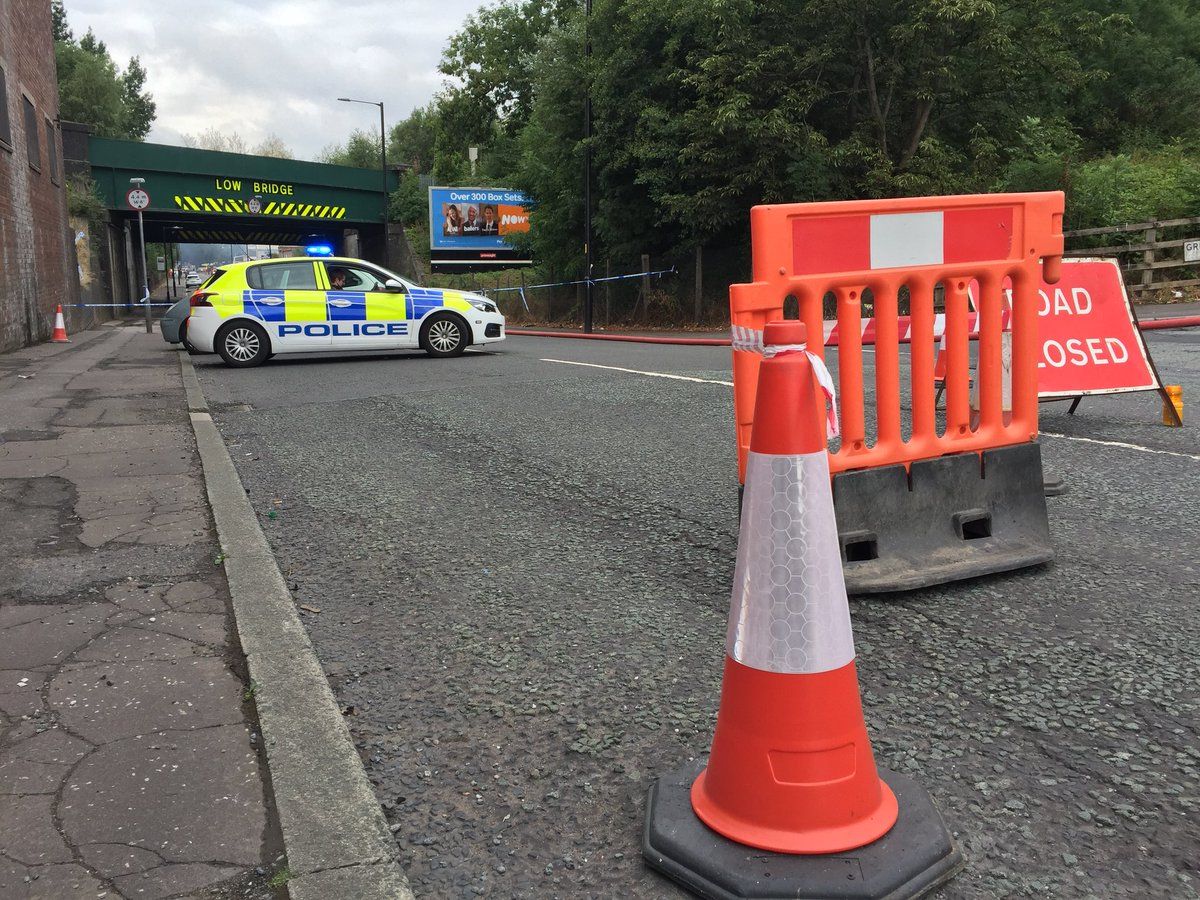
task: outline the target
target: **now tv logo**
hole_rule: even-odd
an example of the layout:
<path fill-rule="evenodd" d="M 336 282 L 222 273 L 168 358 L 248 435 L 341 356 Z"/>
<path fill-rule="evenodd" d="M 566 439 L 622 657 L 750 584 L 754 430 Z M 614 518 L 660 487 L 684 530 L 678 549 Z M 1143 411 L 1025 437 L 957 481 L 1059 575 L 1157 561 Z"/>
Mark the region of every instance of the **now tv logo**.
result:
<path fill-rule="evenodd" d="M 499 219 L 499 234 L 504 235 L 528 232 L 530 228 L 529 215 L 529 210 L 524 206 L 519 205 L 501 204 L 498 209 Z"/>

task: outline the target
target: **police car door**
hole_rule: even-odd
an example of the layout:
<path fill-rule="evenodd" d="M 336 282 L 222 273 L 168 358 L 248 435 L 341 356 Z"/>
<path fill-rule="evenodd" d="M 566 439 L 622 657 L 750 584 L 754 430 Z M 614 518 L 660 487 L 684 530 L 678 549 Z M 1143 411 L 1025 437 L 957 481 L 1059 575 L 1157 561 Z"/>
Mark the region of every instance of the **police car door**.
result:
<path fill-rule="evenodd" d="M 287 352 L 328 349 L 331 344 L 331 329 L 328 320 L 325 292 L 318 289 L 316 262 L 305 259 L 287 263 L 278 262 L 253 266 L 247 271 L 247 280 L 258 317 L 265 322 L 276 352 Z"/>
<path fill-rule="evenodd" d="M 334 348 L 385 349 L 413 346 L 407 313 L 405 292 L 388 290 L 385 273 L 366 267 L 332 260 L 324 263 L 326 275 L 331 286 L 327 294 L 331 323 L 333 327 L 332 344 Z M 344 275 L 344 287 L 339 290 L 332 287 L 336 274 Z"/>

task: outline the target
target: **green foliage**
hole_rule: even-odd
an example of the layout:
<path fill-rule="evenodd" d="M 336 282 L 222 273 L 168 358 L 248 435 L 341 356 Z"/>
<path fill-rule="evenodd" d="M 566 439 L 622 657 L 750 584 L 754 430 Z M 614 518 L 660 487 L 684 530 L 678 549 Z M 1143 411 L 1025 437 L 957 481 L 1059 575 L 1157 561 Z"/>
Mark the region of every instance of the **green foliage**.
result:
<path fill-rule="evenodd" d="M 107 210 L 94 181 L 89 178 L 83 179 L 75 177 L 69 177 L 66 181 L 66 190 L 68 211 L 70 216 L 86 219 L 90 223 L 101 224 L 106 220 Z"/>
<path fill-rule="evenodd" d="M 428 220 L 428 193 L 422 186 L 417 174 L 410 171 L 401 175 L 399 186 L 389 197 L 389 221 L 398 222 L 410 227 L 424 223 Z"/>
<path fill-rule="evenodd" d="M 93 125 L 99 135 L 109 137 L 126 137 L 124 130 L 125 111 L 123 101 L 123 90 L 117 68 L 107 53 L 100 54 L 82 47 L 77 43 L 58 42 L 56 46 L 56 61 L 59 85 L 61 117 L 66 120 L 83 122 Z"/>
<path fill-rule="evenodd" d="M 65 120 L 83 122 L 94 126 L 100 136 L 142 141 L 150 131 L 156 116 L 156 104 L 145 88 L 146 72 L 138 57 L 131 58 L 124 71 L 117 66 L 104 43 L 90 29 L 78 42 L 73 37 L 61 2 L 55 0 L 51 8 L 60 99 L 60 117 Z"/>
<path fill-rule="evenodd" d="M 1072 227 L 1085 228 L 1117 223 L 1131 223 L 1157 218 L 1171 218 L 1197 214 L 1200 182 L 1195 153 L 1185 154 L 1178 148 L 1169 148 L 1153 153 L 1118 154 L 1085 162 L 1071 173 L 1071 193 L 1068 204 L 1068 215 Z"/>
<path fill-rule="evenodd" d="M 134 56 L 120 77 L 123 112 L 122 124 L 125 135 L 134 140 L 143 140 L 150 130 L 156 116 L 156 106 L 150 94 L 144 90 L 146 75 L 146 71 L 140 62 L 139 58 Z"/>
<path fill-rule="evenodd" d="M 534 98 L 533 86 L 538 68 L 537 54 L 542 37 L 563 22 L 578 5 L 567 0 L 505 0 L 495 6 L 485 7 L 467 19 L 461 30 L 452 37 L 442 59 L 440 70 L 458 83 L 444 95 L 450 101 L 463 100 L 480 115 L 480 133 L 487 133 L 493 122 L 499 122 L 511 135 L 519 132 L 530 116 Z"/>
<path fill-rule="evenodd" d="M 425 107 L 416 109 L 406 118 L 395 125 L 390 131 L 388 149 L 389 160 L 414 166 L 419 171 L 428 171 L 432 168 L 434 157 L 434 145 L 436 140 L 439 114 L 435 104 L 431 103 Z"/>
<path fill-rule="evenodd" d="M 563 275 L 577 274 L 581 267 L 583 206 L 581 181 L 583 124 L 581 114 L 584 92 L 584 73 L 579 63 L 583 48 L 582 22 L 579 18 L 548 35 L 538 55 L 539 65 L 534 87 L 539 100 L 518 140 L 519 149 L 514 184 L 538 199 L 537 206 L 531 211 L 529 239 L 536 258 Z"/>
<path fill-rule="evenodd" d="M 319 154 L 318 161 L 332 164 L 362 168 L 367 168 L 379 170 L 381 165 L 381 145 L 379 136 L 371 130 L 355 129 L 345 144 L 335 144 L 328 146 Z"/>
<path fill-rule="evenodd" d="M 520 138 L 534 109 L 535 83 L 545 84 L 544 62 L 539 55 L 545 36 L 562 27 L 579 6 L 570 0 L 504 0 L 469 17 L 443 53 L 440 70 L 451 79 L 435 100 L 438 113 L 432 170 L 438 183 L 487 184 L 505 180 L 519 168 Z M 474 178 L 470 175 L 468 147 L 479 147 L 480 158 Z"/>
<path fill-rule="evenodd" d="M 51 9 L 53 38 L 56 42 L 61 41 L 69 42 L 74 38 L 68 23 L 65 9 L 62 0 L 52 0 Z"/>
<path fill-rule="evenodd" d="M 89 177 L 68 175 L 65 182 L 68 212 L 71 219 L 84 219 L 88 226 L 89 241 L 92 248 L 98 250 L 101 245 L 100 237 L 108 219 L 108 211 L 94 181 Z"/>

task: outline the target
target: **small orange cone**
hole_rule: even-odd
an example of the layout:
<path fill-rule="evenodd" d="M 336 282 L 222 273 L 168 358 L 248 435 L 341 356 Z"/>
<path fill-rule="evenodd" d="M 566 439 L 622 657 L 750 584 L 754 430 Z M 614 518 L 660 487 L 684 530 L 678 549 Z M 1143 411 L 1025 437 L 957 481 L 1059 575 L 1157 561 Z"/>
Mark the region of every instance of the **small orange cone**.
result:
<path fill-rule="evenodd" d="M 650 792 L 642 850 L 648 863 L 706 898 L 915 897 L 950 878 L 963 862 L 930 799 L 912 780 L 889 772 L 885 781 L 877 770 L 863 715 L 828 462 L 824 400 L 802 321 L 770 322 L 764 332 L 765 358 L 760 369 L 728 626 L 720 707 L 708 765 L 697 776 L 694 767 L 662 777 Z M 830 856 L 854 851 L 855 867 L 831 864 Z"/>
<path fill-rule="evenodd" d="M 53 333 L 50 341 L 62 343 L 69 342 L 66 330 L 64 316 L 61 304 L 57 306 Z"/>

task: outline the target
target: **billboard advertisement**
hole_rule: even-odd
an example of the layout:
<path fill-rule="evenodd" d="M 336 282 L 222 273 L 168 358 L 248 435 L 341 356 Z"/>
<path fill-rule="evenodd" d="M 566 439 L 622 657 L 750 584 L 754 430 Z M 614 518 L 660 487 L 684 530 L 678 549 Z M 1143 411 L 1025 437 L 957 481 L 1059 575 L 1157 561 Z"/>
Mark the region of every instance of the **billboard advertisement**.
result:
<path fill-rule="evenodd" d="M 468 271 L 473 269 L 513 267 L 532 264 L 527 254 L 516 251 L 510 243 L 510 238 L 529 231 L 529 211 L 533 203 L 523 192 L 504 188 L 429 187 L 431 269 L 436 272 Z"/>

